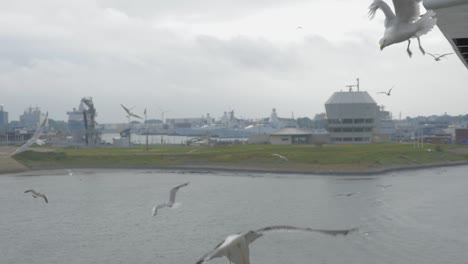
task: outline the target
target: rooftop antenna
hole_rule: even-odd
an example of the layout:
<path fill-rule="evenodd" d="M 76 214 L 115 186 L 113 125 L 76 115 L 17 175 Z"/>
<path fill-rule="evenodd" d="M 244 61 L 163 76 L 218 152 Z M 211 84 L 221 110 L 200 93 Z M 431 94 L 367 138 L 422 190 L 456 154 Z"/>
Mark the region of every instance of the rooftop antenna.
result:
<path fill-rule="evenodd" d="M 345 85 L 345 88 L 346 86 L 349 90 L 349 92 L 352 92 L 352 88 L 356 86 L 357 85 Z"/>
<path fill-rule="evenodd" d="M 357 80 L 357 86 L 356 84 L 357 88 L 358 93 L 359 92 L 360 86 L 360 81 L 358 77 Z"/>

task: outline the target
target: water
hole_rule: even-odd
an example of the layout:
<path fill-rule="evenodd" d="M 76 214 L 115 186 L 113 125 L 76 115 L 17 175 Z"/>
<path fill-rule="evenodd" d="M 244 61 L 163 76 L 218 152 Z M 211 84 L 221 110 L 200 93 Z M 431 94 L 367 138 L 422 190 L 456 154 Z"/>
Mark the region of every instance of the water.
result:
<path fill-rule="evenodd" d="M 435 263 L 465 263 L 468 258 L 468 230 L 465 226 L 468 221 L 468 212 L 466 208 L 468 179 L 465 175 L 468 167 L 414 171 L 368 177 L 355 177 L 255 174 L 189 174 L 139 170 L 73 170 L 73 176 L 66 170 L 0 176 L 0 263 L 166 263 L 170 264 L 193 263 L 230 234 L 275 224 L 284 224 L 319 228 L 338 229 L 360 226 L 360 231 L 346 237 L 330 237 L 319 234 L 277 233 L 259 239 L 251 245 L 251 264 L 298 263 Z M 181 189 L 177 197 L 180 204 L 174 209 L 162 209 L 155 218 L 150 215 L 154 204 L 167 200 L 170 187 L 190 180 L 190 185 Z M 49 205 L 22 192 L 30 187 L 48 195 Z M 218 258 L 209 263 L 228 263 L 226 258 Z M 336 196 L 338 193 L 358 193 L 351 196 Z M 392 185 L 384 189 L 376 185 Z"/>

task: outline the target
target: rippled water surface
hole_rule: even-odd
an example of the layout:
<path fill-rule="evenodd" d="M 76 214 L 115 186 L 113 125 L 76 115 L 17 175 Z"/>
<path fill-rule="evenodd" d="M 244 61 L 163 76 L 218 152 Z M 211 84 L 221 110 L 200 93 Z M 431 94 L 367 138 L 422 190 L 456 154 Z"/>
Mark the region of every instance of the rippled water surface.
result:
<path fill-rule="evenodd" d="M 284 224 L 318 228 L 339 229 L 359 226 L 359 231 L 346 237 L 330 237 L 319 234 L 287 233 L 274 233 L 259 239 L 251 245 L 251 264 L 298 263 L 426 263 L 468 263 L 468 212 L 466 204 L 468 200 L 468 166 L 454 168 L 424 170 L 374 176 L 312 176 L 298 175 L 207 173 L 176 173 L 140 170 L 73 170 L 73 176 L 66 171 L 38 172 L 0 176 L 0 263 L 113 263 L 192 263 L 230 234 L 275 224 Z M 150 216 L 153 205 L 167 200 L 170 187 L 190 180 L 190 185 L 180 190 L 177 197 L 179 204 L 172 209 L 162 209 L 156 217 Z M 29 187 L 45 193 L 49 199 L 49 204 L 23 193 Z M 228 263 L 227 259 L 215 259 L 210 263 Z"/>

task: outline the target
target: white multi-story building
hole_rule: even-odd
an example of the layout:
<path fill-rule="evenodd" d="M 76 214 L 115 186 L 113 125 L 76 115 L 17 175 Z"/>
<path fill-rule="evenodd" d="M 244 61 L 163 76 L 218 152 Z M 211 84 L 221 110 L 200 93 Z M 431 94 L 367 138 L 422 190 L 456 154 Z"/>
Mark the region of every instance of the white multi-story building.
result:
<path fill-rule="evenodd" d="M 364 144 L 372 142 L 374 129 L 377 126 L 379 118 L 379 108 L 373 98 L 366 91 L 354 91 L 350 90 L 345 92 L 342 91 L 334 93 L 325 104 L 328 121 L 327 128 L 330 134 L 331 142 L 338 144 Z"/>

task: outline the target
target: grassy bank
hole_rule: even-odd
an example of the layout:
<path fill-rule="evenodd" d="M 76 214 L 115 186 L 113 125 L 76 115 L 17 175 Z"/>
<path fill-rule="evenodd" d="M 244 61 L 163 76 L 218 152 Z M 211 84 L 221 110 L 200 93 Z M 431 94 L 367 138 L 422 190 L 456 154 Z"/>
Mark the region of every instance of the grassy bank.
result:
<path fill-rule="evenodd" d="M 376 171 L 391 168 L 455 162 L 460 161 L 468 161 L 468 148 L 460 146 L 448 145 L 438 146 L 426 144 L 424 149 L 415 149 L 412 144 L 393 144 L 384 144 L 358 145 L 347 145 L 343 146 L 333 145 L 320 147 L 314 146 L 293 146 L 249 145 L 206 147 L 163 146 L 154 147 L 147 150 L 139 147 L 120 149 L 77 149 L 59 148 L 51 152 L 41 152 L 27 151 L 14 158 L 29 168 L 34 169 L 73 168 L 193 168 L 232 169 L 270 171 L 286 171 L 309 172 L 325 171 L 344 172 Z M 289 162 L 271 155 L 275 153 L 288 157 Z"/>

